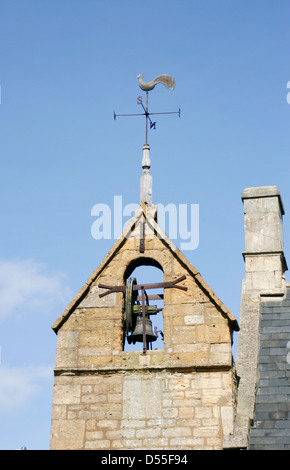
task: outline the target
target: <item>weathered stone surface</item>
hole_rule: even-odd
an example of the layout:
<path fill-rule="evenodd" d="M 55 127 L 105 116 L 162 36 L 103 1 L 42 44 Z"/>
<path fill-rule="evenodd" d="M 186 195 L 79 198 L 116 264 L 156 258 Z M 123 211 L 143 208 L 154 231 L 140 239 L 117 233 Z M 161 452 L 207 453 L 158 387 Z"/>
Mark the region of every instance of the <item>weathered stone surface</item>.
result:
<path fill-rule="evenodd" d="M 171 449 L 174 441 L 178 449 L 205 448 L 222 449 L 222 435 L 232 430 L 232 400 L 230 372 L 190 372 L 186 374 L 179 372 L 172 373 L 164 371 L 139 372 L 90 375 L 71 376 L 68 381 L 64 381 L 64 376 L 56 376 L 54 413 L 52 417 L 51 448 L 60 449 L 88 448 L 93 449 L 114 449 L 154 448 Z"/>
<path fill-rule="evenodd" d="M 111 295 L 100 298 L 102 297 L 99 296 L 107 290 L 103 288 L 99 288 L 98 286 L 93 286 L 89 292 L 87 297 L 85 297 L 83 301 L 80 303 L 79 308 L 94 307 L 114 307 L 116 304 L 116 293 L 112 293 Z M 110 285 L 115 281 L 112 279 L 108 279 L 110 280 L 107 280 L 110 284 Z M 105 285 L 106 281 L 106 280 L 101 280 Z"/>
<path fill-rule="evenodd" d="M 53 403 L 51 448 L 114 449 L 221 449 L 223 445 L 223 436 L 233 428 L 231 411 L 234 405 L 235 389 L 232 366 L 231 331 L 237 328 L 236 320 L 206 284 L 197 271 L 161 231 L 154 221 L 155 211 L 151 206 L 146 212 L 136 211 L 135 224 L 126 228 L 128 237 L 117 242 L 76 298 L 76 303 L 69 306 L 54 327 L 58 334 Z M 165 281 L 171 281 L 181 276 L 187 276 L 180 284 L 188 290 L 164 289 L 163 329 L 164 333 L 164 349 L 147 351 L 145 355 L 138 351 L 123 351 L 123 322 L 124 294 L 120 292 L 100 298 L 99 294 L 105 291 L 98 287 L 99 283 L 124 286 L 126 273 L 133 264 L 144 262 L 162 267 Z M 145 221 L 145 254 L 139 253 L 139 221 L 143 216 Z"/>
<path fill-rule="evenodd" d="M 55 450 L 66 450 L 73 449 L 75 450 L 82 449 L 84 444 L 85 428 L 85 420 L 78 419 L 74 420 L 52 420 L 51 437 L 51 448 Z"/>
<path fill-rule="evenodd" d="M 258 369 L 260 349 L 261 295 L 265 296 L 278 295 L 283 296 L 285 291 L 284 272 L 287 267 L 283 251 L 283 236 L 282 217 L 284 213 L 283 205 L 280 194 L 276 186 L 271 187 L 247 188 L 242 195 L 244 206 L 245 243 L 245 252 L 243 253 L 245 261 L 245 278 L 242 285 L 240 320 L 240 329 L 237 356 L 237 374 L 239 378 L 239 383 L 234 431 L 231 437 L 225 440 L 225 447 L 248 447 L 249 424 L 254 415 L 257 385 L 259 373 Z"/>

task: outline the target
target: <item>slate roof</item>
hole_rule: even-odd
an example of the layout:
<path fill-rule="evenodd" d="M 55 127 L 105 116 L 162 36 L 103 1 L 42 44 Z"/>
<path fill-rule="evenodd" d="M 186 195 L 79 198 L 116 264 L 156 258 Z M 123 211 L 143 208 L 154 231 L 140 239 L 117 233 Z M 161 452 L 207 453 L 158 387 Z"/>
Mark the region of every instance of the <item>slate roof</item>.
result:
<path fill-rule="evenodd" d="M 279 301 L 262 302 L 261 307 L 260 340 L 259 373 L 259 378 L 255 406 L 254 422 L 250 434 L 249 446 L 250 450 L 290 450 L 290 286 L 288 285 L 286 291 L 286 295 L 284 299 Z"/>

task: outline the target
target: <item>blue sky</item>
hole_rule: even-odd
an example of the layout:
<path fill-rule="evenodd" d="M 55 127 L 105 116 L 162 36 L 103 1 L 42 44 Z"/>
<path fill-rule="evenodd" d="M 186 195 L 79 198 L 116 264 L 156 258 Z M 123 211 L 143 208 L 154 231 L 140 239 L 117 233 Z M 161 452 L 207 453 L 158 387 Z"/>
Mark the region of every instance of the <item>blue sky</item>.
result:
<path fill-rule="evenodd" d="M 0 163 L 0 340 L 1 352 L 0 375 L 0 449 L 48 449 L 56 337 L 51 326 L 111 248 L 114 240 L 95 240 L 91 235 L 92 207 L 100 202 L 113 207 L 114 196 L 121 195 L 124 204 L 139 203 L 139 188 L 144 130 L 143 118 L 113 118 L 113 113 L 138 113 L 137 97 L 142 95 L 135 75 L 142 73 L 147 82 L 163 72 L 175 77 L 176 87 L 172 93 L 160 84 L 149 94 L 151 112 L 181 110 L 181 116 L 157 116 L 157 129 L 149 132 L 151 152 L 154 203 L 199 204 L 200 228 L 198 249 L 183 252 L 227 307 L 239 318 L 240 295 L 244 269 L 242 254 L 244 247 L 242 192 L 245 187 L 276 184 L 281 192 L 286 211 L 284 222 L 285 256 L 290 261 L 290 191 L 289 186 L 290 106 L 287 102 L 287 84 L 290 79 L 290 6 L 288 0 L 149 0 L 145 1 L 133 0 L 0 0 Z"/>

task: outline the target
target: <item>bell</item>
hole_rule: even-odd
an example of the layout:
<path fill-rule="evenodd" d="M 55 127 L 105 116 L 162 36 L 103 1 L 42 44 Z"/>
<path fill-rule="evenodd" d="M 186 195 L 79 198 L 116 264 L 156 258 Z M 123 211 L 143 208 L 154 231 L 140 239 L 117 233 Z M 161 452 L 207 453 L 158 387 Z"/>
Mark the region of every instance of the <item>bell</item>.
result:
<path fill-rule="evenodd" d="M 139 317 L 136 321 L 136 325 L 134 330 L 132 334 L 128 338 L 128 339 L 129 345 L 132 341 L 134 345 L 137 342 L 143 342 L 143 319 Z M 146 343 L 150 343 L 157 340 L 157 336 L 155 336 L 152 330 L 152 323 L 150 319 L 149 318 L 145 318 L 145 327 Z"/>

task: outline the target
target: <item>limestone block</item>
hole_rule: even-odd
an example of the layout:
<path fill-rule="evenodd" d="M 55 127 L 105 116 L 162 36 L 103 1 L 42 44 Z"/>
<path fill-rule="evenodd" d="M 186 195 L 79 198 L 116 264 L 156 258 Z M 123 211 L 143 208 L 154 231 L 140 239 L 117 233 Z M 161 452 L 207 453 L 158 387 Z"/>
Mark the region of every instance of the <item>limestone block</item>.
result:
<path fill-rule="evenodd" d="M 154 418 L 154 417 L 158 418 L 161 416 L 162 404 L 161 381 L 158 377 L 152 377 L 148 379 L 144 378 L 140 381 L 140 377 L 128 376 L 124 377 L 123 393 L 126 398 L 123 405 L 123 419 L 128 420 L 135 419 L 141 420 L 149 417 Z"/>
<path fill-rule="evenodd" d="M 202 419 L 202 420 L 206 419 L 210 419 L 212 418 L 213 408 L 212 406 L 207 406 L 209 407 L 203 406 L 199 406 L 195 407 L 195 414 L 196 418 Z"/>
<path fill-rule="evenodd" d="M 210 302 L 206 303 L 204 306 L 205 323 L 209 325 L 227 325 L 228 328 L 228 321 L 222 314 L 218 308 Z"/>
<path fill-rule="evenodd" d="M 211 426 L 203 426 L 199 428 L 194 429 L 193 431 L 193 435 L 197 437 L 204 437 L 206 438 L 211 437 L 217 437 L 220 431 L 219 425 L 213 425 Z"/>
<path fill-rule="evenodd" d="M 202 325 L 197 326 L 197 331 L 196 333 L 197 337 L 197 341 L 202 343 L 206 342 L 207 343 L 226 343 L 231 344 L 231 335 L 228 325 L 224 324 Z"/>
<path fill-rule="evenodd" d="M 113 285 L 123 285 L 124 261 L 123 263 L 124 253 L 123 251 L 117 254 L 104 269 L 102 273 L 101 277 L 99 277 L 98 281 L 104 284 Z M 133 252 L 134 251 L 128 251 L 128 249 L 126 253 L 131 253 L 131 257 Z"/>
<path fill-rule="evenodd" d="M 281 259 L 280 255 L 274 254 L 261 255 L 257 256 L 252 256 L 247 254 L 245 257 L 245 269 L 246 273 L 255 272 L 266 272 L 277 271 L 281 270 Z"/>
<path fill-rule="evenodd" d="M 162 438 L 151 438 L 143 439 L 142 443 L 145 448 L 155 450 L 164 449 L 168 448 L 168 438 L 164 438 L 160 437 Z"/>
<path fill-rule="evenodd" d="M 111 346 L 112 336 L 112 330 L 110 329 L 100 328 L 95 330 L 87 330 L 80 332 L 79 345 L 80 348 L 86 347 L 91 348 L 100 348 L 104 346 Z M 111 322 L 106 321 L 104 322 L 111 326 Z"/>
<path fill-rule="evenodd" d="M 159 428 L 142 428 L 144 429 L 136 430 L 136 437 L 139 438 L 153 438 L 160 437 L 161 435 L 161 429 Z"/>
<path fill-rule="evenodd" d="M 53 397 L 53 403 L 57 405 L 60 404 L 79 404 L 80 402 L 81 390 L 81 386 L 78 384 L 68 383 L 70 384 L 61 384 L 55 383 Z"/>
<path fill-rule="evenodd" d="M 275 280 L 274 273 L 275 272 L 272 271 L 268 272 L 254 272 L 250 274 L 251 278 L 251 285 L 252 289 L 258 291 L 258 290 L 262 290 L 266 291 L 275 288 Z"/>
<path fill-rule="evenodd" d="M 67 330 L 80 330 L 84 328 L 85 328 L 85 311 L 84 311 L 80 309 L 76 309 L 69 317 L 62 327 L 62 331 Z"/>
<path fill-rule="evenodd" d="M 74 368 L 77 366 L 78 354 L 78 349 L 76 348 L 58 348 L 56 354 L 55 367 L 58 368 Z"/>
<path fill-rule="evenodd" d="M 175 407 L 164 407 L 162 411 L 162 417 L 165 418 L 177 418 L 178 416 L 178 409 Z"/>
<path fill-rule="evenodd" d="M 178 345 L 173 349 L 173 353 L 169 355 L 169 360 L 173 365 L 186 366 L 190 365 L 191 366 L 204 366 L 208 365 L 208 345 L 203 344 L 203 346 L 195 349 L 194 346 L 196 345 L 186 345 L 186 352 L 183 352 L 182 345 Z"/>
<path fill-rule="evenodd" d="M 90 441 L 95 440 L 103 439 L 104 433 L 103 431 L 90 431 L 86 432 L 86 440 Z"/>
<path fill-rule="evenodd" d="M 188 325 L 189 327 L 194 325 L 201 324 L 205 322 L 205 304 L 193 301 L 191 303 L 171 304 L 166 304 L 163 310 L 163 314 L 164 320 L 169 318 L 172 325 L 178 325 L 183 326 Z"/>
<path fill-rule="evenodd" d="M 227 400 L 226 400 L 224 391 L 219 388 L 209 389 L 210 388 L 206 388 L 202 390 L 202 395 L 201 406 L 215 406 L 219 404 L 221 402 L 225 405 L 227 404 Z"/>
<path fill-rule="evenodd" d="M 197 325 L 204 324 L 204 315 L 185 315 L 184 317 L 184 321 L 185 325 Z"/>
<path fill-rule="evenodd" d="M 85 319 L 86 323 L 82 330 L 91 329 L 96 329 L 100 327 L 103 328 L 104 323 L 100 323 L 100 321 L 109 320 L 104 328 L 111 328 L 110 323 L 116 320 L 120 319 L 120 314 L 122 318 L 122 307 L 114 307 L 116 308 L 110 307 L 112 308 L 93 308 L 83 309 L 85 314 Z"/>
<path fill-rule="evenodd" d="M 93 394 L 86 394 L 81 396 L 81 403 L 105 403 L 107 399 L 107 398 L 106 394 L 97 394 L 99 395 Z"/>
<path fill-rule="evenodd" d="M 183 437 L 192 436 L 192 430 L 190 427 L 186 426 L 182 427 L 176 427 L 165 429 L 163 429 L 162 434 L 165 437 L 177 437 L 175 436 Z"/>
<path fill-rule="evenodd" d="M 77 363 L 78 344 L 79 336 L 79 331 L 71 330 L 61 330 L 58 335 L 57 342 L 56 361 L 55 366 L 63 368 L 70 367 L 68 368 L 76 367 Z"/>
<path fill-rule="evenodd" d="M 78 420 L 52 420 L 51 435 L 51 449 L 54 450 L 73 450 L 82 449 L 84 440 L 85 430 L 85 420 L 76 419 Z"/>
<path fill-rule="evenodd" d="M 245 236 L 245 243 L 246 251 L 253 252 L 276 251 L 283 251 L 283 241 L 281 237 L 281 221 L 275 213 L 268 213 L 259 218 L 256 214 L 245 216 L 245 223 L 246 227 Z"/>
<path fill-rule="evenodd" d="M 192 419 L 194 415 L 194 407 L 190 406 L 188 407 L 180 407 L 178 411 L 179 417 L 180 419 L 184 419 L 189 420 L 187 419 Z"/>
<path fill-rule="evenodd" d="M 52 420 L 61 420 L 66 419 L 66 405 L 57 405 L 55 403 L 52 409 Z"/>
<path fill-rule="evenodd" d="M 109 440 L 103 439 L 105 440 L 95 440 L 89 441 L 89 440 L 85 442 L 85 449 L 88 449 L 93 450 L 93 449 L 97 450 L 106 449 L 110 448 L 110 440 Z"/>
<path fill-rule="evenodd" d="M 79 335 L 79 331 L 70 331 L 62 330 L 58 333 L 57 340 L 57 348 L 77 348 L 78 344 Z"/>
<path fill-rule="evenodd" d="M 109 346 L 102 346 L 98 347 L 80 347 L 78 351 L 78 355 L 81 360 L 83 356 L 89 357 L 94 356 L 98 356 L 102 355 L 102 356 L 106 355 L 110 355 L 111 351 L 111 347 Z"/>
<path fill-rule="evenodd" d="M 176 374 L 176 376 L 174 377 L 169 379 L 169 381 L 168 386 L 169 390 L 182 390 L 186 389 L 190 387 L 190 379 L 189 377 L 185 377 L 181 374 Z"/>
<path fill-rule="evenodd" d="M 104 297 L 100 297 L 100 294 L 106 292 L 106 289 L 100 288 L 96 285 L 90 289 L 88 294 L 82 301 L 79 305 L 79 308 L 96 307 L 113 307 L 116 305 L 117 293 L 112 293 Z M 108 285 L 115 285 L 116 281 L 113 279 L 109 279 L 111 280 L 107 281 Z M 101 283 L 107 283 L 103 280 L 97 281 Z"/>
<path fill-rule="evenodd" d="M 79 355 L 78 360 L 78 367 L 83 368 L 93 369 L 98 368 L 107 367 L 112 364 L 112 357 L 109 355 L 95 355 L 94 356 L 93 351 L 83 351 L 84 355 L 83 356 Z M 91 355 L 88 355 L 87 352 L 91 352 Z"/>
<path fill-rule="evenodd" d="M 188 276 L 185 280 L 180 283 L 181 286 L 187 287 L 187 291 L 171 288 L 173 289 L 165 289 L 165 295 L 164 302 L 170 304 L 178 304 L 176 305 L 185 304 L 196 304 L 200 302 L 207 302 L 208 298 L 206 294 L 198 287 L 193 279 Z"/>
<path fill-rule="evenodd" d="M 170 440 L 170 444 L 171 448 L 190 449 L 196 450 L 198 449 L 202 449 L 204 446 L 204 439 L 200 437 L 189 438 L 188 436 L 187 438 L 181 437 L 176 437 L 171 439 Z"/>
<path fill-rule="evenodd" d="M 196 327 L 191 325 L 189 326 L 178 326 L 173 328 L 172 333 L 172 343 L 176 345 L 177 344 L 192 344 L 196 342 Z"/>
<path fill-rule="evenodd" d="M 222 406 L 221 409 L 221 417 L 222 421 L 223 433 L 224 435 L 228 435 L 233 433 L 234 425 L 234 410 L 232 406 Z"/>
<path fill-rule="evenodd" d="M 242 194 L 242 198 L 243 200 L 248 198 L 252 199 L 253 198 L 259 198 L 264 197 L 277 196 L 277 198 L 279 198 L 281 206 L 282 206 L 281 209 L 283 209 L 283 206 L 280 194 L 280 192 L 275 184 L 271 186 L 265 186 L 253 187 L 245 188 Z M 284 214 L 284 209 L 283 212 Z"/>
<path fill-rule="evenodd" d="M 209 360 L 210 363 L 228 365 L 230 368 L 230 366 L 232 362 L 232 356 L 231 345 L 227 343 L 217 343 L 219 344 L 214 344 L 210 345 Z"/>

